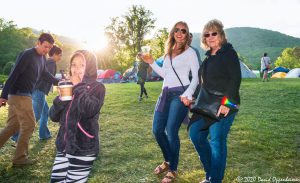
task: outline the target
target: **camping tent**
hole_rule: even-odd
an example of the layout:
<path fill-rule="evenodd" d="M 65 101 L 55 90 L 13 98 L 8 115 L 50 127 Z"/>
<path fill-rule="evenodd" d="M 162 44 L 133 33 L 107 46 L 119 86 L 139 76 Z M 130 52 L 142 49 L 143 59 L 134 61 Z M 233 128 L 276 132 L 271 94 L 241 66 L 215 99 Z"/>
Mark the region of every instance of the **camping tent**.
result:
<path fill-rule="evenodd" d="M 300 68 L 295 68 L 291 70 L 287 73 L 286 78 L 299 78 L 300 76 Z"/>
<path fill-rule="evenodd" d="M 122 78 L 122 77 L 121 73 L 112 69 L 107 69 L 98 76 L 98 80 L 103 83 L 119 83 Z"/>
<path fill-rule="evenodd" d="M 271 78 L 285 78 L 286 77 L 286 73 L 284 72 L 275 72 L 277 73 L 273 74 Z"/>
<path fill-rule="evenodd" d="M 289 71 L 289 69 L 282 67 L 277 67 L 273 69 L 274 74 L 275 73 L 277 72 L 281 72 L 288 73 Z"/>
<path fill-rule="evenodd" d="M 123 78 L 121 82 L 123 83 L 130 82 L 136 82 L 137 80 L 137 76 L 136 69 L 133 68 L 135 67 L 131 67 L 127 69 L 123 74 Z"/>
<path fill-rule="evenodd" d="M 240 62 L 240 66 L 241 70 L 242 78 L 256 78 L 256 74 L 251 71 L 248 67 L 249 66 L 245 65 L 241 60 Z"/>

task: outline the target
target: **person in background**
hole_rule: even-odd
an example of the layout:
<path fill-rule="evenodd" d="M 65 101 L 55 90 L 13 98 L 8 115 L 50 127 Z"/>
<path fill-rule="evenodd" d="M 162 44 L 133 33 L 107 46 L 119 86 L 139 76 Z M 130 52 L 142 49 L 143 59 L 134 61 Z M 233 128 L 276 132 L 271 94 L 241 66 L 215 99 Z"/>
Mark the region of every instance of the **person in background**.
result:
<path fill-rule="evenodd" d="M 16 60 L 16 62 L 6 82 L 0 97 L 0 107 L 6 103 L 9 103 L 7 125 L 0 133 L 0 149 L 11 136 L 19 132 L 19 137 L 13 159 L 13 166 L 23 166 L 33 164 L 33 161 L 28 158 L 29 140 L 35 128 L 35 121 L 32 104 L 32 93 L 36 84 L 40 78 L 44 78 L 48 81 L 57 84 L 58 80 L 49 73 L 46 68 L 46 60 L 45 56 L 50 50 L 54 44 L 54 40 L 50 33 L 42 33 L 39 37 L 36 46 L 20 53 Z"/>
<path fill-rule="evenodd" d="M 49 92 L 52 86 L 52 83 L 48 82 L 43 78 L 41 79 L 40 79 L 35 88 L 35 89 L 32 94 L 33 106 L 36 121 L 39 121 L 39 136 L 40 140 L 46 140 L 50 138 L 51 138 L 51 134 L 48 128 L 48 114 L 49 108 L 45 97 Z M 61 60 L 62 54 L 62 49 L 55 45 L 54 45 L 50 51 L 49 54 L 49 58 L 46 63 L 47 68 L 50 73 L 54 76 L 55 76 L 57 68 L 57 63 Z"/>
<path fill-rule="evenodd" d="M 59 96 L 55 98 L 49 112 L 50 119 L 55 122 L 59 122 L 60 126 L 56 140 L 56 148 L 57 152 L 53 166 L 51 176 L 51 182 L 87 182 L 88 176 L 91 170 L 94 161 L 99 153 L 99 122 L 100 110 L 104 102 L 105 90 L 104 85 L 96 81 L 97 77 L 97 60 L 94 54 L 86 50 L 79 50 L 74 53 L 70 61 L 70 79 L 73 84 L 73 98 L 69 101 L 62 101 Z"/>
<path fill-rule="evenodd" d="M 192 46 L 191 45 L 193 38 L 193 34 L 191 33 L 189 34 L 190 36 L 189 35 L 190 39 L 188 45 L 196 52 L 199 63 L 199 65 L 200 67 L 202 63 L 200 53 L 198 49 Z"/>
<path fill-rule="evenodd" d="M 48 128 L 48 112 L 49 108 L 45 97 L 49 92 L 52 86 L 52 82 L 47 82 L 47 80 L 42 77 L 38 82 L 35 87 L 34 91 L 32 93 L 32 100 L 36 123 L 37 122 L 39 121 L 39 136 L 40 140 L 47 140 L 51 138 L 51 134 Z M 47 70 L 54 76 L 55 76 L 56 72 L 56 63 L 60 61 L 62 56 L 62 49 L 55 45 L 54 44 L 48 54 L 49 56 L 46 63 Z M 12 140 L 16 142 L 18 138 L 18 133 L 12 137 Z"/>
<path fill-rule="evenodd" d="M 227 42 L 222 22 L 215 19 L 208 22 L 204 27 L 201 40 L 203 48 L 207 50 L 206 55 L 207 56 L 204 60 L 199 71 L 199 82 L 200 88 L 204 88 L 219 92 L 224 93 L 227 100 L 234 104 L 233 106 L 223 103 L 219 108 L 217 115 L 219 116 L 219 120 L 215 120 L 201 114 L 193 113 L 190 123 L 189 136 L 198 154 L 206 173 L 206 179 L 200 183 L 221 183 L 224 176 L 226 166 L 227 150 L 227 137 L 231 126 L 237 113 L 237 108 L 240 103 L 239 91 L 241 80 L 241 73 L 239 59 L 237 54 L 230 43 Z M 208 141 L 208 136 L 210 136 L 210 141 Z"/>
<path fill-rule="evenodd" d="M 268 81 L 268 72 L 270 68 L 271 64 L 270 58 L 267 56 L 267 53 L 264 53 L 261 59 L 261 70 L 263 77 L 262 81 L 265 82 L 263 81 Z"/>
<path fill-rule="evenodd" d="M 189 30 L 188 25 L 184 22 L 181 21 L 176 23 L 170 31 L 165 49 L 165 56 L 162 68 L 157 64 L 151 56 L 142 55 L 143 61 L 150 64 L 154 71 L 160 75 L 164 79 L 162 88 L 162 92 L 157 102 L 155 109 L 153 121 L 153 133 L 158 144 L 163 154 L 164 159 L 163 163 L 157 166 L 154 171 L 155 174 L 167 173 L 162 180 L 162 183 L 174 182 L 176 178 L 179 158 L 180 142 L 178 133 L 181 125 L 188 112 L 188 107 L 184 106 L 192 101 L 192 95 L 197 87 L 198 81 L 197 75 L 199 67 L 199 63 L 195 51 L 189 47 Z M 192 71 L 192 81 L 189 80 L 189 72 Z"/>
<path fill-rule="evenodd" d="M 137 84 L 141 85 L 140 86 L 140 92 L 139 101 L 142 101 L 143 97 L 143 94 L 145 94 L 145 98 L 148 98 L 148 95 L 145 87 L 145 83 L 147 79 L 147 69 L 149 68 L 149 64 L 142 61 L 141 60 L 139 53 L 136 57 L 138 66 L 137 67 L 137 78 L 138 76 Z"/>

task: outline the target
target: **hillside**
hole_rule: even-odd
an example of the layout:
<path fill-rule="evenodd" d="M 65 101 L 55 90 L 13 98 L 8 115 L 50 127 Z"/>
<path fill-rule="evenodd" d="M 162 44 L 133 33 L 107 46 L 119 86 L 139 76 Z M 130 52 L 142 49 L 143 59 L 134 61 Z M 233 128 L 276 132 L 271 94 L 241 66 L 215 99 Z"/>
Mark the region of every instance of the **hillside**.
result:
<path fill-rule="evenodd" d="M 243 56 L 243 57 L 247 58 L 253 69 L 258 69 L 260 64 L 259 62 L 263 52 L 267 52 L 271 59 L 273 63 L 285 48 L 290 47 L 300 46 L 300 38 L 297 38 L 283 34 L 279 32 L 264 29 L 247 27 L 239 27 L 237 28 L 233 28 L 225 29 L 226 35 L 229 42 L 232 43 L 237 52 Z M 192 45 L 198 48 L 200 48 L 200 42 L 199 33 L 193 33 L 194 37 Z M 204 50 L 199 49 L 201 53 L 202 58 L 204 58 Z"/>

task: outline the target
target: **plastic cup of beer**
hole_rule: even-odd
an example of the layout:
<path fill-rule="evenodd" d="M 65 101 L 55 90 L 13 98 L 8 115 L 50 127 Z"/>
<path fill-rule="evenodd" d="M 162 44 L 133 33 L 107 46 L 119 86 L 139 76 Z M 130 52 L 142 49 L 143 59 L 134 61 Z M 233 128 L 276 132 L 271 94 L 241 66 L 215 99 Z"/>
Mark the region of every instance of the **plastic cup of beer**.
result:
<path fill-rule="evenodd" d="M 149 46 L 142 46 L 141 49 L 143 55 L 146 59 L 150 58 L 150 53 L 151 47 Z"/>
<path fill-rule="evenodd" d="M 65 81 L 61 81 L 58 83 L 59 95 L 61 100 L 63 101 L 67 101 L 72 100 L 72 96 L 73 94 L 72 90 L 73 86 L 72 82 L 68 80 L 63 80 Z"/>

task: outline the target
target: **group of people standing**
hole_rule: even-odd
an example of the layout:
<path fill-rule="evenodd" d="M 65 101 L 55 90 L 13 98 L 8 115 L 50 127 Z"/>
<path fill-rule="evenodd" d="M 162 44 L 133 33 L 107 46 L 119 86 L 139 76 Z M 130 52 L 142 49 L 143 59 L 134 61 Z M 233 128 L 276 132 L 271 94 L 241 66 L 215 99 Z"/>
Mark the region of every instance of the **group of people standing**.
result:
<path fill-rule="evenodd" d="M 8 103 L 8 114 L 7 125 L 0 133 L 0 149 L 12 135 L 17 144 L 13 160 L 13 167 L 21 167 L 35 163 L 28 158 L 29 140 L 34 130 L 36 121 L 40 120 L 39 136 L 41 140 L 46 140 L 52 137 L 47 125 L 48 119 L 48 113 L 52 122 L 59 122 L 60 126 L 56 141 L 56 148 L 57 150 L 51 175 L 51 182 L 86 182 L 93 163 L 99 152 L 99 121 L 100 110 L 104 102 L 105 90 L 104 85 L 96 81 L 97 77 L 97 58 L 93 53 L 86 50 L 79 50 L 74 53 L 70 59 L 69 78 L 73 85 L 72 101 L 65 101 L 58 95 L 53 101 L 53 105 L 49 108 L 44 96 L 49 93 L 52 84 L 57 85 L 59 80 L 54 77 L 56 70 L 56 62 L 60 60 L 62 55 L 62 50 L 54 44 L 54 40 L 51 34 L 43 33 L 40 36 L 35 47 L 25 50 L 19 55 L 2 91 L 0 99 L 0 107 Z M 49 53 L 50 58 L 46 61 L 45 55 Z"/>
<path fill-rule="evenodd" d="M 163 162 L 154 169 L 154 174 L 158 175 L 165 173 L 161 183 L 174 182 L 178 174 L 177 170 L 179 159 L 180 141 L 178 133 L 182 123 L 189 111 L 189 107 L 193 102 L 193 96 L 197 88 L 207 88 L 222 92 L 231 102 L 238 106 L 240 104 L 239 89 L 241 81 L 241 74 L 238 56 L 232 45 L 227 42 L 222 23 L 218 20 L 211 20 L 204 27 L 201 37 L 202 47 L 207 50 L 205 59 L 201 62 L 200 58 L 194 49 L 190 47 L 191 37 L 187 23 L 180 21 L 173 26 L 169 34 L 165 48 L 163 67 L 159 67 L 152 57 L 140 54 L 138 59 L 142 60 L 141 69 L 147 70 L 149 66 L 164 79 L 161 93 L 157 101 L 154 112 L 152 132 L 162 152 Z M 97 72 L 97 61 L 94 54 L 86 50 L 77 50 L 70 59 L 70 80 L 74 83 L 72 101 L 64 101 L 58 96 L 54 99 L 49 114 L 52 121 L 61 123 L 56 142 L 57 153 L 51 175 L 51 182 L 86 182 L 93 163 L 99 152 L 99 113 L 104 101 L 105 87 L 100 83 L 96 82 Z M 58 82 L 49 72 L 46 68 L 45 56 L 53 46 L 54 41 L 50 34 L 42 34 L 36 47 L 25 51 L 18 57 L 16 64 L 5 85 L 1 95 L 0 104 L 8 102 L 9 106 L 7 126 L 0 133 L 0 148 L 13 135 L 19 131 L 19 137 L 13 162 L 13 166 L 21 166 L 33 163 L 28 158 L 28 148 L 29 138 L 33 132 L 35 125 L 35 120 L 39 118 L 38 112 L 34 115 L 32 107 L 33 94 L 42 92 L 38 100 L 44 102 L 48 90 L 43 90 L 36 88 L 37 84 L 42 79 L 54 84 Z M 218 110 L 218 121 L 207 116 L 195 113 L 191 117 L 189 127 L 189 135 L 206 173 L 206 177 L 201 183 L 221 183 L 225 172 L 227 152 L 227 137 L 237 112 L 223 103 Z M 139 74 L 138 84 L 141 84 L 140 101 L 143 94 L 148 97 L 144 84 L 146 79 L 144 74 Z M 43 111 L 49 110 L 45 103 L 39 107 Z M 46 130 L 43 134 L 47 136 L 40 138 L 48 138 L 52 135 Z M 30 60 L 34 64 L 27 64 Z"/>
<path fill-rule="evenodd" d="M 201 37 L 202 47 L 207 50 L 205 58 L 200 66 L 196 52 L 189 45 L 190 38 L 188 25 L 184 22 L 177 22 L 170 31 L 165 50 L 165 54 L 163 68 L 159 67 L 152 57 L 148 57 L 142 56 L 143 61 L 150 64 L 153 70 L 157 73 L 164 79 L 161 93 L 156 105 L 153 120 L 153 133 L 163 155 L 163 162 L 154 169 L 154 173 L 158 175 L 167 172 L 161 182 L 164 183 L 174 182 L 177 176 L 177 169 L 179 158 L 180 142 L 178 133 L 183 120 L 186 116 L 193 101 L 193 95 L 197 87 L 210 89 L 221 92 L 233 103 L 237 106 L 240 104 L 239 90 L 241 81 L 241 73 L 238 55 L 231 44 L 227 42 L 222 23 L 218 20 L 210 20 L 204 27 Z M 213 119 L 205 115 L 194 113 L 190 119 L 189 130 L 189 136 L 197 152 L 206 173 L 206 176 L 202 183 L 221 183 L 225 172 L 227 152 L 227 137 L 231 126 L 238 111 L 232 109 L 223 103 L 218 110 L 218 120 Z M 192 76 L 191 81 L 189 78 L 190 71 Z M 208 139 L 209 135 L 210 141 Z"/>

